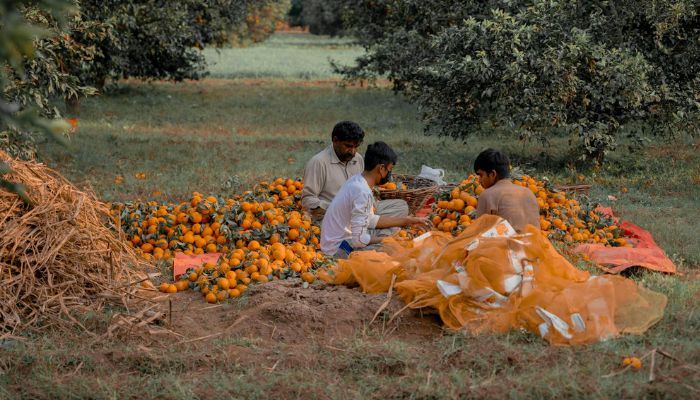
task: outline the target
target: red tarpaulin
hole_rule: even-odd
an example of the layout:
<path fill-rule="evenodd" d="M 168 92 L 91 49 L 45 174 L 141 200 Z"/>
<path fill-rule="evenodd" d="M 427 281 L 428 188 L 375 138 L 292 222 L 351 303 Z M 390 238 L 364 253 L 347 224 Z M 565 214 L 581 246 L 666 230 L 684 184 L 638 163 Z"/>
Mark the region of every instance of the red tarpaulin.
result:
<path fill-rule="evenodd" d="M 655 242 L 651 234 L 642 228 L 627 221 L 621 221 L 620 226 L 624 236 L 633 247 L 606 247 L 600 244 L 581 244 L 575 247 L 574 252 L 586 255 L 591 260 L 602 266 L 607 272 L 616 274 L 632 266 L 638 266 L 661 272 L 672 273 L 677 273 L 676 268 L 672 261 L 668 258 L 664 252 Z"/>
<path fill-rule="evenodd" d="M 188 255 L 178 252 L 175 256 L 173 264 L 173 279 L 176 280 L 189 268 L 197 268 L 208 262 L 209 263 L 216 264 L 218 259 L 221 255 L 221 253 L 207 253 L 199 255 Z"/>

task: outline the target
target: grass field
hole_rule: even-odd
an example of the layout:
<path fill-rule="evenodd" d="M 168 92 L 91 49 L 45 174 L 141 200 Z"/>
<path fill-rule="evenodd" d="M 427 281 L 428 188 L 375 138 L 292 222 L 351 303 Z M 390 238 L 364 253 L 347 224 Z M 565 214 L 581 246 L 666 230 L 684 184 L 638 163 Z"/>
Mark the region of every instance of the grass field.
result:
<path fill-rule="evenodd" d="M 278 78 L 287 80 L 339 78 L 338 74 L 333 74 L 329 59 L 341 65 L 351 65 L 356 57 L 364 53 L 360 47 L 353 46 L 350 40 L 346 39 L 328 38 L 315 36 L 308 34 L 286 34 L 276 35 L 262 43 L 244 48 L 205 49 L 204 53 L 208 63 L 211 77 L 228 79 L 239 78 Z"/>
<path fill-rule="evenodd" d="M 664 293 L 670 298 L 664 319 L 642 336 L 631 336 L 578 348 L 552 348 L 531 333 L 473 336 L 440 331 L 428 338 L 417 339 L 371 326 L 343 338 L 310 338 L 302 342 L 228 336 L 174 346 L 162 341 L 144 346 L 138 339 L 96 342 L 78 332 L 68 341 L 59 333 L 29 337 L 29 341 L 0 343 L 0 398 L 418 398 L 697 398 L 700 358 L 699 268 L 700 264 L 700 153 L 697 139 L 685 137 L 631 154 L 623 147 L 598 171 L 573 161 L 566 148 L 567 138 L 554 138 L 550 146 L 509 140 L 501 131 L 463 141 L 423 136 L 417 108 L 387 89 L 341 88 L 325 81 L 334 78 L 325 63 L 328 56 L 348 60 L 360 51 L 339 40 L 277 34 L 270 42 L 253 47 L 206 54 L 217 63 L 211 68 L 214 79 L 177 84 L 128 82 L 119 84 L 108 94 L 85 101 L 79 114 L 79 128 L 68 150 L 47 142 L 40 145 L 41 158 L 79 186 L 92 188 L 105 201 L 151 200 L 182 201 L 193 191 L 228 194 L 275 176 L 301 176 L 305 161 L 329 143 L 332 125 L 343 118 L 357 121 L 367 130 L 367 142 L 383 139 L 396 147 L 400 154 L 397 172 L 416 173 L 422 164 L 446 169 L 449 181 L 468 175 L 476 153 L 489 146 L 504 148 L 524 170 L 563 183 L 576 182 L 579 173 L 594 186 L 591 197 L 612 206 L 619 215 L 649 230 L 686 275 L 669 276 L 636 271 L 633 278 L 647 287 Z M 659 361 L 655 382 L 648 382 L 648 370 L 608 376 L 619 369 L 623 356 L 640 356 L 657 347 L 680 359 Z M 102 315 L 84 317 L 92 324 L 105 324 L 111 315 L 108 310 Z M 219 317 L 235 312 L 235 305 L 226 305 Z M 137 172 L 146 172 L 146 180 L 135 179 Z M 124 184 L 115 184 L 116 175 L 124 176 Z"/>

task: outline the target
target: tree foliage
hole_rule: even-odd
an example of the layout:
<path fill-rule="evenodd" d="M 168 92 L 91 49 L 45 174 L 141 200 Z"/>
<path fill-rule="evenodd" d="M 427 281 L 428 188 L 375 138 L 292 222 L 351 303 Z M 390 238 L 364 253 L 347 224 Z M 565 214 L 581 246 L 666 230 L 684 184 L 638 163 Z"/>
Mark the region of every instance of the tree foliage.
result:
<path fill-rule="evenodd" d="M 281 19 L 289 7 L 289 0 L 187 0 L 179 1 L 153 0 L 71 0 L 13 1 L 4 2 L 0 5 L 2 59 L 7 65 L 2 71 L 2 96 L 9 104 L 6 115 L 19 120 L 19 111 L 38 112 L 46 117 L 56 118 L 61 116 L 54 100 L 65 99 L 69 111 L 73 111 L 82 97 L 91 95 L 102 89 L 108 79 L 130 78 L 183 80 L 200 78 L 205 73 L 205 65 L 201 50 L 205 45 L 219 46 L 228 42 L 232 31 L 237 31 L 239 36 L 249 35 L 261 40 L 275 30 L 268 17 Z M 20 125 L 7 123 L 0 126 L 0 146 L 15 156 L 31 158 L 35 155 L 32 129 L 22 129 Z"/>
<path fill-rule="evenodd" d="M 318 35 L 325 35 L 336 36 L 345 34 L 345 30 L 343 17 L 346 10 L 346 0 L 294 0 L 288 15 L 287 20 L 291 26 L 308 26 L 310 33 Z"/>
<path fill-rule="evenodd" d="M 423 108 L 427 131 L 464 139 L 487 124 L 511 128 L 522 137 L 545 139 L 555 131 L 569 132 L 587 156 L 601 161 L 606 152 L 615 148 L 622 126 L 637 121 L 654 123 L 648 125 L 698 130 L 695 117 L 700 109 L 700 9 L 698 0 L 595 1 L 503 0 L 480 1 L 432 0 L 345 0 L 347 22 L 369 52 L 355 66 L 342 70 L 349 79 L 385 75 L 393 81 L 396 90 L 404 91 Z"/>
<path fill-rule="evenodd" d="M 109 78 L 168 79 L 178 81 L 185 79 L 196 79 L 205 75 L 205 62 L 200 50 L 207 46 L 221 46 L 234 39 L 238 42 L 248 40 L 258 41 L 267 38 L 274 30 L 276 20 L 280 20 L 289 7 L 289 0 L 184 0 L 180 1 L 152 0 L 80 0 L 81 15 L 84 19 L 108 27 L 109 34 L 86 41 L 86 45 L 95 46 L 98 50 L 99 58 L 82 72 L 84 77 L 99 87 Z"/>
<path fill-rule="evenodd" d="M 35 48 L 36 38 L 43 38 L 48 36 L 52 33 L 46 26 L 30 23 L 24 16 L 30 6 L 60 15 L 66 11 L 70 5 L 67 1 L 55 0 L 47 0 L 35 2 L 7 0 L 0 5 L 0 94 L 0 141 L 4 145 L 12 141 L 11 136 L 13 132 L 21 132 L 40 131 L 52 136 L 60 134 L 69 126 L 65 121 L 56 119 L 52 120 L 43 118 L 31 107 L 23 107 L 22 101 L 29 103 L 26 99 L 11 98 L 7 92 L 16 89 L 18 79 L 25 83 L 29 79 L 27 73 L 36 57 L 41 56 L 40 49 Z M 3 176 L 11 172 L 7 164 L 0 160 L 0 187 L 18 193 L 25 202 L 29 202 L 21 185 L 15 182 L 10 181 Z M 43 92 L 39 91 L 33 94 L 39 98 L 37 103 L 41 104 Z"/>
<path fill-rule="evenodd" d="M 284 21 L 287 14 L 291 7 L 291 0 L 260 0 L 248 2 L 246 16 L 244 23 L 238 24 L 237 28 L 231 31 L 229 42 L 235 45 L 247 44 L 251 42 L 260 42 L 266 39 L 273 33 L 278 25 Z"/>

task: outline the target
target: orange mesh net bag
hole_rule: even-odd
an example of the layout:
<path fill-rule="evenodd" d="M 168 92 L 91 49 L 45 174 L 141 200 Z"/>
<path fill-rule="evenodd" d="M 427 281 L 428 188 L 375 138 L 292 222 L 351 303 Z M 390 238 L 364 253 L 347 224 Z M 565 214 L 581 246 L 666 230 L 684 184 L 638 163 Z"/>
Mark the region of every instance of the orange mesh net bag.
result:
<path fill-rule="evenodd" d="M 369 252 L 356 252 L 347 260 L 339 261 L 337 276 L 349 276 L 348 282 L 356 282 L 367 292 L 375 293 L 388 290 L 393 275 L 397 275 L 395 288 L 400 297 L 412 308 L 431 308 L 437 311 L 445 325 L 452 329 L 466 329 L 472 332 L 502 332 L 512 329 L 526 329 L 557 345 L 576 345 L 609 339 L 623 333 L 641 334 L 661 319 L 666 303 L 666 296 L 638 286 L 634 281 L 618 276 L 593 276 L 572 266 L 537 229 L 529 226 L 523 234 L 517 234 L 506 221 L 496 216 L 487 215 L 478 219 L 454 240 L 436 231 L 407 243 L 388 240 L 385 246 L 387 253 Z M 331 283 L 347 284 L 338 280 Z"/>

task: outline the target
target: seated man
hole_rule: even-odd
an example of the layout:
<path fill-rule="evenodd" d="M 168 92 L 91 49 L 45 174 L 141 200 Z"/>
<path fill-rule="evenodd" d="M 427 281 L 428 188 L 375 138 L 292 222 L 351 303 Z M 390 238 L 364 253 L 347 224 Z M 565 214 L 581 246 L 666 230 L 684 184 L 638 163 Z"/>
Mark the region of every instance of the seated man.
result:
<path fill-rule="evenodd" d="M 393 168 L 397 161 L 397 154 L 385 142 L 377 142 L 368 146 L 364 158 L 364 171 L 360 174 L 350 177 L 341 188 L 330 204 L 323 219 L 321 230 L 321 249 L 325 254 L 339 258 L 346 258 L 351 251 L 364 248 L 381 242 L 382 236 L 373 235 L 372 230 L 413 225 L 429 226 L 428 219 L 408 216 L 400 217 L 374 214 L 374 204 L 373 187 L 388 182 Z"/>
<path fill-rule="evenodd" d="M 510 174 L 510 163 L 508 157 L 500 151 L 488 148 L 479 154 L 474 163 L 474 170 L 479 176 L 481 185 L 486 189 L 479 196 L 476 212 L 478 217 L 485 214 L 494 214 L 506 219 L 517 232 L 522 232 L 525 226 L 529 224 L 539 228 L 539 206 L 533 193 L 529 189 L 513 184 L 509 178 Z"/>
<path fill-rule="evenodd" d="M 349 121 L 341 121 L 334 126 L 332 133 L 332 145 L 317 154 L 307 163 L 304 173 L 304 185 L 302 195 L 302 207 L 309 212 L 314 220 L 318 221 L 322 219 L 329 205 L 342 186 L 350 177 L 363 171 L 363 157 L 357 151 L 363 140 L 365 133 L 357 123 Z M 381 215 L 402 216 L 408 215 L 408 206 L 404 200 L 385 200 L 377 203 L 377 213 Z"/>

